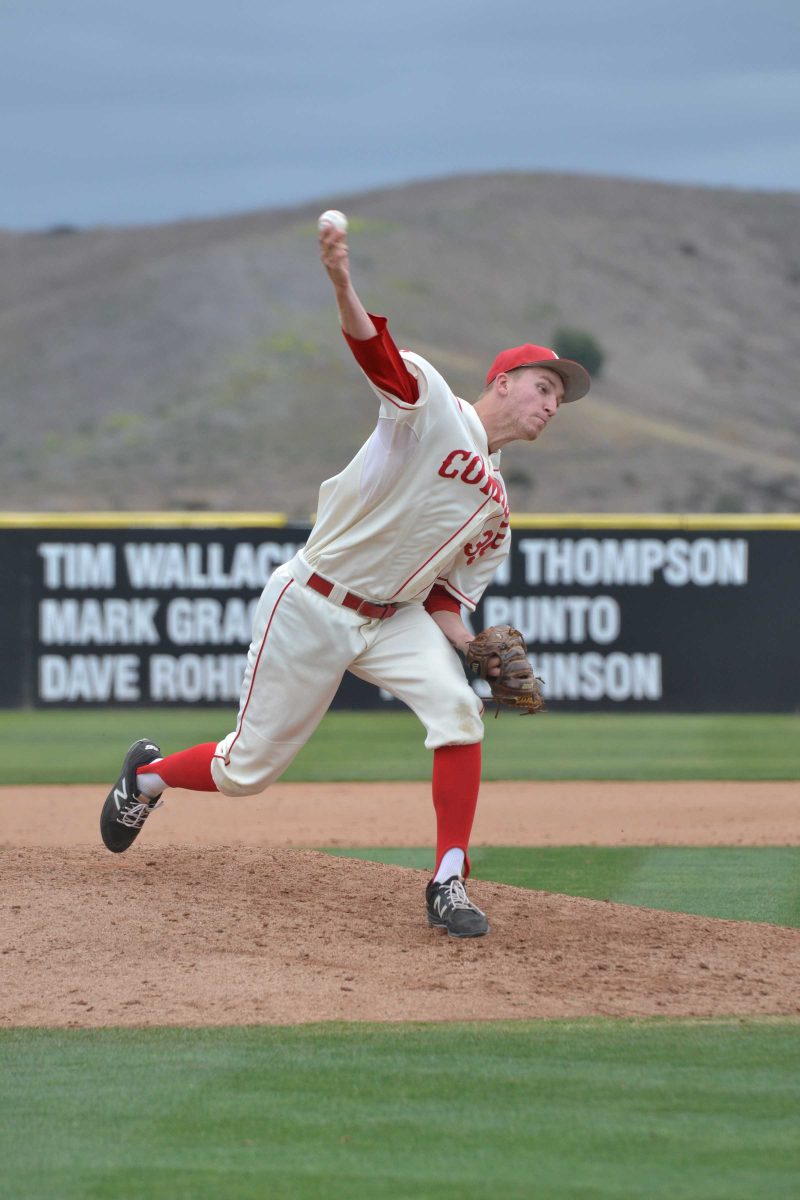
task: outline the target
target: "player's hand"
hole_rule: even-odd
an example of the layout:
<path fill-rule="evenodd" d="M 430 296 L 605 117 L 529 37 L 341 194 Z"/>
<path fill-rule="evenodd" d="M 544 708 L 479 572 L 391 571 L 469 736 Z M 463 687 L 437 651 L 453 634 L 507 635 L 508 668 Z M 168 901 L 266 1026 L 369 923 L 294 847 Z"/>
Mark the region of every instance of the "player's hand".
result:
<path fill-rule="evenodd" d="M 324 225 L 319 235 L 320 258 L 334 287 L 340 289 L 346 289 L 350 283 L 349 256 L 346 232 L 337 230 L 333 225 Z"/>
<path fill-rule="evenodd" d="M 490 677 L 498 677 L 501 673 L 501 660 L 499 655 L 492 655 L 487 662 L 487 675 Z M 462 655 L 466 656 L 468 652 L 470 644 L 473 639 L 471 633 L 465 630 L 465 635 L 457 640 L 452 641 L 455 647 Z"/>

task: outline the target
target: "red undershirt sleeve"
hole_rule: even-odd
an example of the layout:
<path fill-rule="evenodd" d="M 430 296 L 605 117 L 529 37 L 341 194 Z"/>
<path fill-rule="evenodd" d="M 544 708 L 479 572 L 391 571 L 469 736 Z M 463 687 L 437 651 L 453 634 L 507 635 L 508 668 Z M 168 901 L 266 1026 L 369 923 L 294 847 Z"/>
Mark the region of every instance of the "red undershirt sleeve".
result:
<path fill-rule="evenodd" d="M 364 340 L 355 339 L 342 332 L 357 362 L 374 386 L 408 404 L 414 404 L 419 398 L 419 390 L 417 382 L 409 373 L 388 329 L 387 318 L 369 313 L 378 331 L 375 337 Z"/>
<path fill-rule="evenodd" d="M 424 608 L 431 614 L 435 612 L 444 610 L 453 612 L 459 615 L 461 606 L 457 600 L 441 585 L 435 583 L 423 604 Z"/>

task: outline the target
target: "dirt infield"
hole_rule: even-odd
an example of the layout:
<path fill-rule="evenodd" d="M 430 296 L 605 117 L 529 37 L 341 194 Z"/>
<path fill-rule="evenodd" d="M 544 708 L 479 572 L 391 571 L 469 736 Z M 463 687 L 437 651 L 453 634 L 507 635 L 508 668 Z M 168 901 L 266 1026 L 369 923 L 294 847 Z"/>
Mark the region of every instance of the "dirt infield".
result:
<path fill-rule="evenodd" d="M 175 793 L 126 855 L 110 855 L 99 843 L 97 827 L 102 788 L 0 789 L 0 841 L 3 847 L 0 1026 L 65 1026 L 290 1023 L 323 1020 L 438 1020 L 577 1016 L 798 1014 L 800 930 L 668 913 L 478 882 L 470 889 L 493 921 L 490 938 L 457 942 L 426 926 L 423 909 L 424 872 L 331 857 L 303 847 L 331 845 L 425 845 L 431 838 L 432 818 L 428 785 L 286 785 L 248 802 Z M 475 832 L 477 844 L 799 845 L 798 784 L 563 784 L 485 784 Z"/>
<path fill-rule="evenodd" d="M 800 782 L 681 782 L 663 783 L 607 782 L 483 783 L 473 834 L 473 844 L 508 845 L 800 845 Z M 235 799 L 204 793 L 175 792 L 147 825 L 146 845 L 251 845 L 301 848 L 335 846 L 425 846 L 434 835 L 430 783 L 278 783 L 259 797 Z M 34 787 L 0 787 L 0 846 L 51 846 L 98 845 L 98 817 L 105 791 L 98 786 Z"/>

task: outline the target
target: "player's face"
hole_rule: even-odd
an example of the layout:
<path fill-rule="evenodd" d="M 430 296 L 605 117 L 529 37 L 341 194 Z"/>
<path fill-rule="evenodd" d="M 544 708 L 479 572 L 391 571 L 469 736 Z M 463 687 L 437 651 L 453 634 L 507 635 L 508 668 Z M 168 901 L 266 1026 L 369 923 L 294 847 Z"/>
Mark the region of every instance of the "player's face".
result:
<path fill-rule="evenodd" d="M 508 401 L 513 405 L 514 415 L 518 425 L 517 438 L 530 441 L 534 440 L 543 432 L 563 401 L 564 387 L 561 377 L 555 372 L 546 368 L 533 367 L 513 372 L 509 376 L 509 388 Z"/>

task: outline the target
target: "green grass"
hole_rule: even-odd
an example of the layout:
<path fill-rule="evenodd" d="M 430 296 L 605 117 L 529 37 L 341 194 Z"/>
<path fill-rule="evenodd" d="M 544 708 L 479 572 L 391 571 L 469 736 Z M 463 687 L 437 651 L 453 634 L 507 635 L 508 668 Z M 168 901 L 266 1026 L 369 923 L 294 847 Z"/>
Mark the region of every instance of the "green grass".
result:
<path fill-rule="evenodd" d="M 795 1200 L 800 1166 L 797 1114 L 800 1097 L 800 1025 L 786 1021 L 613 1021 L 590 1020 L 488 1025 L 323 1026 L 187 1030 L 7 1031 L 0 1033 L 4 1069 L 0 1078 L 2 1193 L 6 1200 L 140 1198 L 151 1200 L 363 1198 L 395 1200 L 513 1200 L 754 1200 Z"/>
<path fill-rule="evenodd" d="M 666 910 L 737 920 L 757 921 L 800 928 L 800 847 L 566 847 L 478 847 L 471 850 L 473 877 L 518 886 Z M 327 853 L 431 870 L 434 859 L 430 848 L 327 849 Z"/>
<path fill-rule="evenodd" d="M 505 713 L 497 720 L 487 717 L 484 747 L 484 779 L 590 779 L 633 780 L 695 779 L 772 780 L 800 778 L 800 715 L 705 715 L 577 714 L 553 713 L 531 719 Z M 103 783 L 115 778 L 124 749 L 138 736 L 154 736 L 167 753 L 204 741 L 218 740 L 235 725 L 235 713 L 229 709 L 141 709 L 0 711 L 0 780 L 5 783 Z M 414 716 L 408 713 L 365 713 L 330 712 L 284 776 L 288 780 L 428 780 L 431 757 L 423 744 L 425 734 Z"/>

